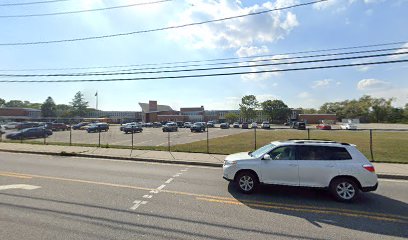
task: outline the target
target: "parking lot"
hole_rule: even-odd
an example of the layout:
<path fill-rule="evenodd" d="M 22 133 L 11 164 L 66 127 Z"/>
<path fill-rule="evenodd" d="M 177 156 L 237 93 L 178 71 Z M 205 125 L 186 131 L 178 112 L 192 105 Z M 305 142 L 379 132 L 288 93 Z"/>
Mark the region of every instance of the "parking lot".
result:
<path fill-rule="evenodd" d="M 166 146 L 170 143 L 171 146 L 179 144 L 189 143 L 207 139 L 207 133 L 209 139 L 232 135 L 244 132 L 255 131 L 252 129 L 236 129 L 232 128 L 228 129 L 210 128 L 208 132 L 204 132 L 198 133 L 192 132 L 187 128 L 179 128 L 177 132 L 163 132 L 161 128 L 143 128 L 143 133 L 133 133 L 133 146 Z M 54 131 L 53 134 L 46 139 L 47 142 L 62 143 L 99 144 L 99 133 L 89 133 L 84 130 L 73 130 L 69 131 Z M 111 125 L 109 131 L 100 133 L 100 137 L 101 145 L 105 145 L 107 144 L 111 145 L 132 146 L 132 133 L 126 134 L 119 129 L 120 126 L 115 125 Z M 25 141 L 42 141 L 42 139 L 32 139 L 30 140 L 22 140 Z M 263 131 L 265 130 L 257 129 L 257 131 Z M 5 139 L 5 135 L 3 135 L 3 139 Z"/>

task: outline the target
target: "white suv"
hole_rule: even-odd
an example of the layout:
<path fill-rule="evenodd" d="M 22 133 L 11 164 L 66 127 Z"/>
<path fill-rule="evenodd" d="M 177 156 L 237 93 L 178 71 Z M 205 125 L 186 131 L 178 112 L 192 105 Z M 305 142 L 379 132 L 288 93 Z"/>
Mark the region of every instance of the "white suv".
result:
<path fill-rule="evenodd" d="M 340 143 L 331 141 L 309 140 L 290 140 L 286 141 L 276 141 L 262 147 L 253 152 L 245 152 L 233 154 L 226 157 L 223 168 L 223 178 L 227 180 L 235 182 L 240 191 L 247 193 L 251 193 L 256 189 L 259 184 L 269 184 L 323 188 L 327 188 L 337 200 L 344 201 L 351 201 L 355 199 L 361 189 L 362 192 L 374 191 L 378 188 L 377 176 L 375 173 L 374 167 L 360 151 L 353 145 L 346 143 Z"/>

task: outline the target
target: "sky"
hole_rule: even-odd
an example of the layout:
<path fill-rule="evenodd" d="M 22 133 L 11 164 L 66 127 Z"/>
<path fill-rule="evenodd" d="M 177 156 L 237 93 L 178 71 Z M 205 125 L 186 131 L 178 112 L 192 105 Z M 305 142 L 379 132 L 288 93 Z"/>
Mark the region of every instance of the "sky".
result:
<path fill-rule="evenodd" d="M 336 53 L 359 50 L 408 47 L 408 0 L 330 0 L 316 4 L 217 22 L 175 29 L 84 41 L 30 45 L 3 45 L 7 43 L 32 42 L 86 37 L 131 32 L 173 26 L 234 16 L 309 2 L 302 0 L 249 1 L 219 0 L 176 0 L 146 5 L 100 11 L 37 17 L 9 18 L 3 16 L 74 11 L 150 2 L 155 0 L 68 0 L 54 3 L 12 6 L 0 6 L 0 74 L 49 74 L 123 70 L 125 68 L 65 69 L 169 63 L 229 58 L 238 58 L 233 61 L 257 60 L 286 58 L 313 54 L 309 53 L 295 55 L 290 53 L 397 42 L 402 44 L 373 48 L 336 51 Z M 138 103 L 156 99 L 159 104 L 169 105 L 173 108 L 203 106 L 208 110 L 238 109 L 242 96 L 252 94 L 260 101 L 280 99 L 290 107 L 317 108 L 326 102 L 342 101 L 348 99 L 357 99 L 366 94 L 376 97 L 394 98 L 393 106 L 401 107 L 408 103 L 408 62 L 401 63 L 315 70 L 257 73 L 242 75 L 134 81 L 58 83 L 0 83 L 0 98 L 7 100 L 27 100 L 31 102 L 43 102 L 50 95 L 57 104 L 68 104 L 78 90 L 82 92 L 91 107 L 95 107 L 95 93 L 98 92 L 98 109 L 110 111 L 116 110 L 141 111 Z M 293 64 L 293 60 L 286 60 L 287 65 L 262 67 L 249 65 L 255 63 L 238 63 L 247 68 L 227 70 L 223 72 L 252 71 L 329 65 L 407 59 L 408 55 L 395 55 L 376 59 L 357 59 L 340 62 L 302 64 Z M 152 77 L 214 73 L 222 70 L 212 71 L 149 74 L 85 77 L 36 77 L 23 80 L 47 80 Z M 0 76 L 0 80 L 21 80 L 22 78 Z M 174 66 L 174 65 L 133 66 L 132 68 Z M 1 4 L 12 3 L 17 1 L 5 0 Z M 390 52 L 403 52 L 404 48 Z M 32 0 L 17 0 L 22 3 Z"/>

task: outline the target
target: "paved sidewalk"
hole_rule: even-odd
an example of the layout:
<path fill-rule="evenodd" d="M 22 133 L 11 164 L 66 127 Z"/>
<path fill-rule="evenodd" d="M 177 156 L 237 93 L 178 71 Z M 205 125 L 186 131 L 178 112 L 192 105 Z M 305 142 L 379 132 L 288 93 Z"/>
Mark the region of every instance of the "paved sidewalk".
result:
<path fill-rule="evenodd" d="M 36 154 L 59 155 L 98 158 L 105 158 L 123 160 L 143 161 L 182 164 L 196 165 L 217 167 L 221 167 L 224 159 L 226 155 L 212 154 L 195 153 L 175 152 L 140 150 L 104 148 L 69 146 L 47 145 L 8 143 L 0 142 L 0 151 L 7 152 L 29 153 Z M 375 167 L 377 175 L 382 178 L 399 179 L 408 179 L 408 164 L 377 163 L 373 163 Z"/>

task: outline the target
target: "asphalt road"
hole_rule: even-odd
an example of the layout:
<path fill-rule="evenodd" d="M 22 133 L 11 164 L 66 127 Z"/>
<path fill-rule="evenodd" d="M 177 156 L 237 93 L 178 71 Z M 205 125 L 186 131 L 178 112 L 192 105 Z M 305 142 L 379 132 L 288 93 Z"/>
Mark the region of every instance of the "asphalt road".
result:
<path fill-rule="evenodd" d="M 0 239 L 199 239 L 404 239 L 408 238 L 408 181 L 381 180 L 377 192 L 364 194 L 354 204 L 346 204 L 333 201 L 325 191 L 282 187 L 263 187 L 254 195 L 244 195 L 237 192 L 233 186 L 221 178 L 222 170 L 218 168 L 197 167 L 181 165 L 159 164 L 79 158 L 0 153 Z"/>

